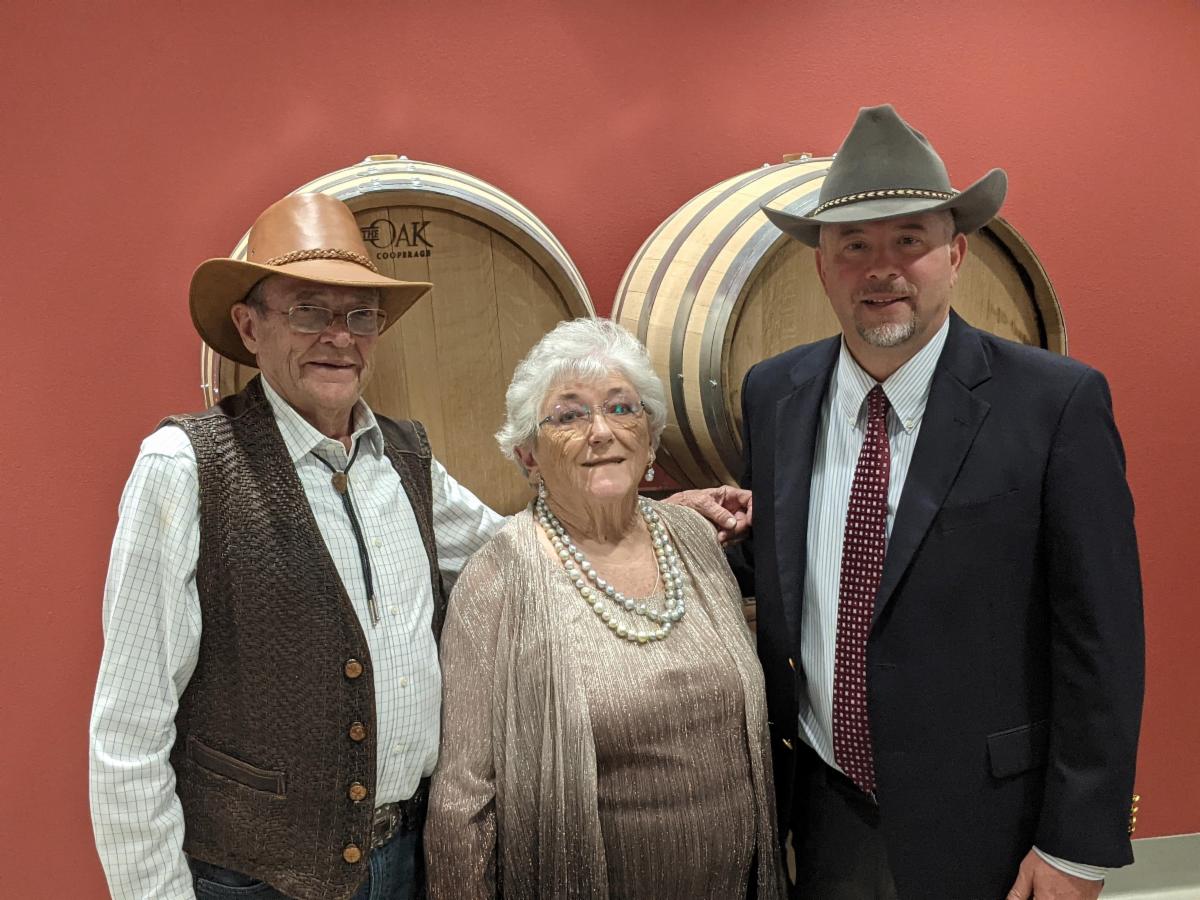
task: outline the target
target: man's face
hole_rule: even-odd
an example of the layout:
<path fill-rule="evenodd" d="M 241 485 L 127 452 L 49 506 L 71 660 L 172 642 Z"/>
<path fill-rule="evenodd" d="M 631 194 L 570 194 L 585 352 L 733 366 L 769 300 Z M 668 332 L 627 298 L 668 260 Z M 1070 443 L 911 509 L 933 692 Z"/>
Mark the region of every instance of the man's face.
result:
<path fill-rule="evenodd" d="M 907 360 L 925 345 L 946 319 L 956 278 L 967 248 L 966 237 L 953 234 L 950 213 L 926 213 L 888 220 L 823 226 L 816 256 L 818 272 L 850 348 L 859 359 L 883 356 Z"/>
<path fill-rule="evenodd" d="M 379 307 L 377 294 L 369 289 L 318 284 L 281 276 L 269 276 L 260 294 L 265 311 L 240 303 L 233 307 L 233 317 L 247 349 L 255 355 L 258 367 L 271 386 L 296 410 L 323 433 L 348 429 L 350 414 L 371 374 L 373 354 L 379 335 L 354 335 L 347 330 L 344 314 L 350 310 Z M 292 306 L 322 306 L 334 312 L 332 323 L 318 334 L 297 333 L 290 327 L 287 312 Z"/>

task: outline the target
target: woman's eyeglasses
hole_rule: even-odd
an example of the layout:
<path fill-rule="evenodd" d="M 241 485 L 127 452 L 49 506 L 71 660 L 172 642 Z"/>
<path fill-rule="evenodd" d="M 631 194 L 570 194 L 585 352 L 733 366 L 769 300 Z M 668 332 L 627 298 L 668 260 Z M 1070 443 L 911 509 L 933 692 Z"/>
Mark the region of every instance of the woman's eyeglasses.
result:
<path fill-rule="evenodd" d="M 557 429 L 570 429 L 582 432 L 589 429 L 596 414 L 602 414 L 611 427 L 631 427 L 641 418 L 644 408 L 640 402 L 622 398 L 608 399 L 595 409 L 589 404 L 570 402 L 556 405 L 551 412 L 539 422 L 539 427 L 548 425 Z"/>

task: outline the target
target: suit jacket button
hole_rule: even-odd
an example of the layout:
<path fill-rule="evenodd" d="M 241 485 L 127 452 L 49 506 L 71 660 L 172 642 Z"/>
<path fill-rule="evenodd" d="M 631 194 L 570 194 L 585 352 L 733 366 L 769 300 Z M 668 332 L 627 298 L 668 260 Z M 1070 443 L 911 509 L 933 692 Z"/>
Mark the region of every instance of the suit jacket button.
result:
<path fill-rule="evenodd" d="M 353 722 L 349 728 L 348 734 L 352 741 L 359 742 L 365 740 L 366 736 L 366 727 L 360 722 Z"/>
<path fill-rule="evenodd" d="M 349 798 L 355 802 L 359 802 L 365 799 L 368 794 L 367 788 L 362 784 L 358 782 L 354 782 L 349 786 L 348 793 Z"/>
<path fill-rule="evenodd" d="M 356 864 L 364 857 L 361 850 L 356 844 L 348 844 L 344 849 L 342 855 L 345 862 L 349 864 Z"/>
<path fill-rule="evenodd" d="M 364 673 L 364 666 L 359 660 L 351 658 L 347 660 L 344 666 L 344 673 L 347 678 L 353 680 L 358 678 Z"/>

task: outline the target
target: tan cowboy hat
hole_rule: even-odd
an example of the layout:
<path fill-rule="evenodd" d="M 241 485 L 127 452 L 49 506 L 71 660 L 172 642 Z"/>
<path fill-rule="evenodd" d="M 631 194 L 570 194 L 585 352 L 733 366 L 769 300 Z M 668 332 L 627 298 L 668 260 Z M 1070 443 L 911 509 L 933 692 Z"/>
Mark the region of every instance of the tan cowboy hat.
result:
<path fill-rule="evenodd" d="M 968 234 L 983 226 L 998 213 L 1007 192 L 1007 176 L 1002 169 L 994 169 L 960 193 L 952 189 L 945 166 L 926 138 L 900 118 L 891 104 L 861 109 L 854 124 L 835 157 L 824 180 L 815 209 L 805 215 L 763 206 L 763 212 L 780 230 L 810 246 L 818 247 L 820 227 L 824 224 L 871 221 L 940 210 L 952 211 L 957 232 Z"/>
<path fill-rule="evenodd" d="M 381 295 L 381 307 L 387 314 L 384 330 L 394 324 L 407 309 L 433 286 L 428 282 L 403 282 L 380 275 L 370 258 L 351 210 L 335 197 L 319 193 L 299 193 L 281 199 L 261 214 L 249 231 L 245 260 L 218 258 L 204 261 L 192 275 L 189 298 L 193 324 L 206 344 L 228 359 L 250 366 L 257 365 L 253 356 L 247 351 L 229 313 L 235 303 L 242 302 L 255 284 L 269 275 L 280 274 L 307 281 L 354 287 L 378 288 Z"/>

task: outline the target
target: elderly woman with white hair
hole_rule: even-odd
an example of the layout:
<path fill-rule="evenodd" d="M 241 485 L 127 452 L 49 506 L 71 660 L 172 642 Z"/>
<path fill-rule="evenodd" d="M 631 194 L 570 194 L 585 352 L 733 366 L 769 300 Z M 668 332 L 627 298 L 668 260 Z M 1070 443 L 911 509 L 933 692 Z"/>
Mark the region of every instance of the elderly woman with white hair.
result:
<path fill-rule="evenodd" d="M 560 323 L 519 364 L 507 393 L 507 420 L 496 439 L 535 484 L 538 497 L 471 559 L 453 592 L 442 638 L 444 693 L 440 762 L 433 778 L 425 837 L 430 896 L 436 900 L 472 898 L 688 898 L 782 897 L 763 681 L 736 587 L 711 525 L 691 510 L 639 497 L 638 485 L 647 474 L 666 419 L 666 395 L 639 342 L 607 319 Z"/>

